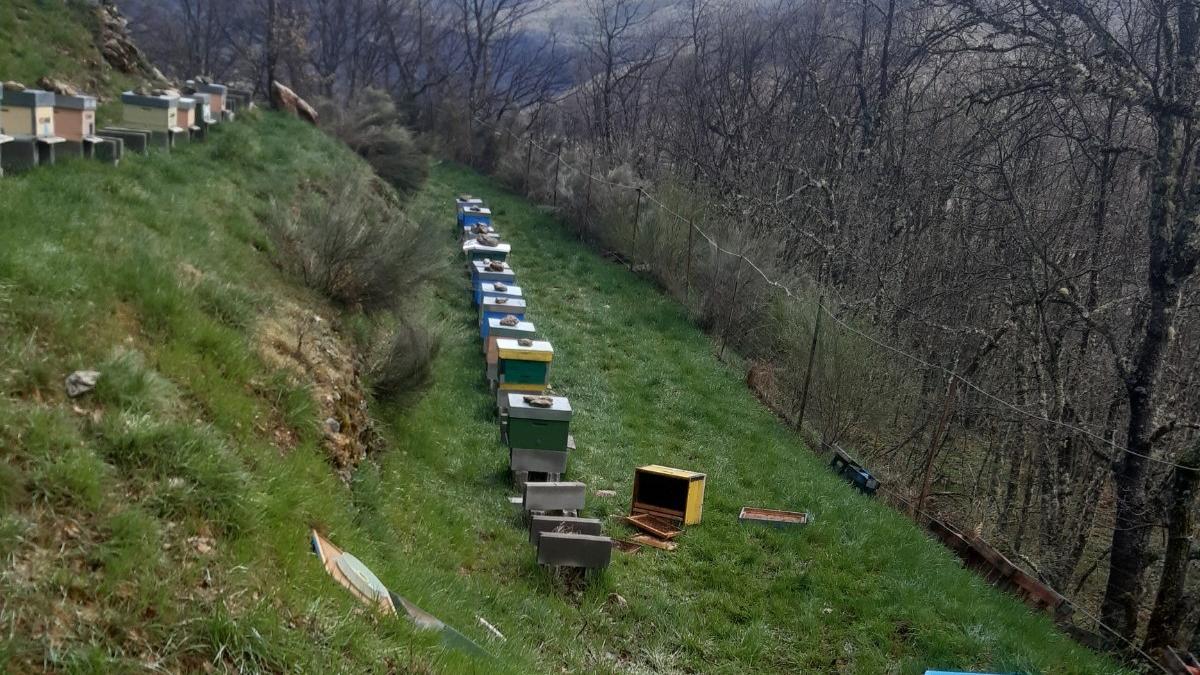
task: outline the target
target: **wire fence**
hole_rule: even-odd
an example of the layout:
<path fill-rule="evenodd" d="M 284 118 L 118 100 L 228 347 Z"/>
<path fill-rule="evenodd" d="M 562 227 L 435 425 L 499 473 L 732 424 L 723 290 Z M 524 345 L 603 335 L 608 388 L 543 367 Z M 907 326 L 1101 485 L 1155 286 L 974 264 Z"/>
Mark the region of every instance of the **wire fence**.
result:
<path fill-rule="evenodd" d="M 831 293 L 842 308 L 851 306 L 836 289 L 802 267 L 788 268 L 797 275 L 793 281 L 754 258 L 751 245 L 731 232 L 724 243 L 718 233 L 697 223 L 704 222 L 704 208 L 688 209 L 696 204 L 655 193 L 634 175 L 614 179 L 597 170 L 595 150 L 587 152 L 587 167 L 582 166 L 579 147 L 551 146 L 475 117 L 474 122 L 509 140 L 512 162 L 497 169 L 513 188 L 574 218 L 580 236 L 605 246 L 632 269 L 652 274 L 718 337 L 723 356 L 726 344 L 757 330 L 764 314 L 792 324 L 801 356 L 792 362 L 804 375 L 792 406 L 769 400 L 774 410 L 803 434 L 819 436 L 818 445 L 847 437 L 873 447 L 870 457 L 881 464 L 885 481 L 917 487 L 907 496 L 892 488 L 887 490 L 909 505 L 912 516 L 944 523 L 948 516 L 929 512 L 933 484 L 975 485 L 956 515 L 972 519 L 997 516 L 996 477 L 986 470 L 1002 468 L 1004 457 L 977 449 L 946 457 L 950 424 L 957 423 L 962 446 L 980 446 L 986 434 L 985 421 L 1020 433 L 1022 422 L 1043 426 L 1082 441 L 1097 479 L 1095 489 L 1104 489 L 1107 466 L 1123 453 L 1139 456 L 1165 469 L 1196 469 L 1161 457 L 1139 453 L 1116 442 L 1112 436 L 1036 411 L 1036 403 L 1013 402 L 958 372 L 957 357 L 953 366 L 942 365 L 858 327 L 825 299 Z M 1114 507 L 1098 499 L 1077 532 L 1079 552 L 1074 567 L 1109 568 L 1104 564 L 1103 537 L 1117 526 Z M 1156 669 L 1169 672 L 1135 644 L 1134 640 L 1103 623 L 1083 602 L 1056 590 L 1075 611 Z M 1021 498 L 1020 520 L 1037 518 L 1029 503 L 1035 487 L 1030 469 L 1016 475 L 1023 484 L 1014 491 L 1009 483 L 1004 501 Z M 893 418 L 877 425 L 873 444 L 862 414 L 882 397 L 904 400 L 889 406 Z M 765 400 L 774 398 L 772 369 L 768 368 L 766 382 L 753 381 L 756 364 L 752 361 L 747 383 Z M 850 387 L 845 376 L 852 373 L 865 380 L 866 392 Z M 893 461 L 906 446 L 917 462 Z M 718 313 L 705 303 L 715 295 L 721 295 Z M 900 410 L 925 410 L 923 421 Z M 740 311 L 741 305 L 769 308 L 752 313 Z M 892 364 L 877 361 L 881 353 L 896 359 Z M 832 323 L 822 332 L 822 318 Z M 1036 565 L 1031 577 L 1042 577 Z M 1018 505 L 1005 503 L 1006 512 Z M 926 449 L 917 448 L 928 437 Z M 740 321 L 755 314 L 755 321 Z"/>

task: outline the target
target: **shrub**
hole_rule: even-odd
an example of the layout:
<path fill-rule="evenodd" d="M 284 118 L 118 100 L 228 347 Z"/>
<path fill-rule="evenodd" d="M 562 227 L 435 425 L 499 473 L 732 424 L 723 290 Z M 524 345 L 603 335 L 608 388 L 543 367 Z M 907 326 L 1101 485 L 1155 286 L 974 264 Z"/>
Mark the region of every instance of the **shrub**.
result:
<path fill-rule="evenodd" d="M 415 142 L 410 131 L 400 124 L 401 116 L 390 96 L 381 90 L 367 90 L 348 106 L 335 104 L 326 101 L 319 104 L 323 128 L 349 146 L 369 163 L 380 176 L 405 196 L 420 189 L 428 175 L 428 160 Z"/>
<path fill-rule="evenodd" d="M 401 315 L 385 350 L 371 364 L 369 379 L 375 395 L 383 400 L 393 400 L 424 387 L 432 378 L 432 365 L 440 350 L 441 341 L 438 332 L 418 325 Z"/>
<path fill-rule="evenodd" d="M 392 190 L 361 170 L 341 171 L 341 184 L 328 194 L 310 190 L 295 208 L 274 207 L 275 216 L 269 224 L 284 266 L 298 272 L 307 284 L 341 305 L 369 311 L 394 307 L 403 296 L 402 289 L 415 287 L 435 274 L 441 266 L 442 255 L 431 223 L 415 223 L 400 212 Z"/>

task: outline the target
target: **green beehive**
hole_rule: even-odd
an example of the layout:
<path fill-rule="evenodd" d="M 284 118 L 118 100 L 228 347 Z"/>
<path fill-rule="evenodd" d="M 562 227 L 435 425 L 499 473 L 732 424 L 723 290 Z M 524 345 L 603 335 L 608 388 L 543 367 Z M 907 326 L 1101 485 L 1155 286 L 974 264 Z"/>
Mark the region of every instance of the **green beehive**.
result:
<path fill-rule="evenodd" d="M 509 448 L 567 452 L 569 429 L 572 412 L 568 399 L 564 397 L 541 396 L 515 393 L 509 393 L 508 398 L 509 416 L 507 434 Z"/>
<path fill-rule="evenodd" d="M 550 367 L 553 356 L 553 348 L 550 342 L 539 340 L 500 338 L 496 340 L 498 359 L 498 380 L 500 389 L 508 391 L 541 391 L 548 385 Z"/>

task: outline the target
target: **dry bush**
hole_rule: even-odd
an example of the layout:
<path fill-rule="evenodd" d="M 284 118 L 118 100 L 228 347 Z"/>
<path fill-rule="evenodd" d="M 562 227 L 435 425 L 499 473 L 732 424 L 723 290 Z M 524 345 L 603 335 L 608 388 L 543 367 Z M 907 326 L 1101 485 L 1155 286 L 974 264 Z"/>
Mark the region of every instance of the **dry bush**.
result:
<path fill-rule="evenodd" d="M 403 298 L 403 289 L 413 289 L 439 271 L 443 257 L 437 247 L 432 224 L 413 222 L 400 211 L 394 191 L 368 172 L 353 166 L 330 173 L 340 183 L 323 191 L 320 186 L 306 191 L 292 208 L 275 207 L 268 227 L 277 244 L 282 266 L 298 273 L 308 285 L 343 306 L 371 311 L 395 307 Z"/>
<path fill-rule="evenodd" d="M 436 329 L 418 324 L 402 313 L 398 313 L 397 321 L 389 339 L 380 343 L 387 346 L 371 360 L 369 371 L 369 379 L 374 395 L 383 400 L 394 400 L 426 386 L 432 378 L 432 365 L 440 350 L 441 336 Z"/>
<path fill-rule="evenodd" d="M 401 116 L 390 96 L 380 90 L 367 90 L 348 106 L 321 100 L 318 105 L 324 130 L 345 143 L 368 162 L 380 176 L 404 195 L 411 194 L 420 188 L 428 176 L 428 159 L 414 140 L 410 131 L 401 124 Z"/>

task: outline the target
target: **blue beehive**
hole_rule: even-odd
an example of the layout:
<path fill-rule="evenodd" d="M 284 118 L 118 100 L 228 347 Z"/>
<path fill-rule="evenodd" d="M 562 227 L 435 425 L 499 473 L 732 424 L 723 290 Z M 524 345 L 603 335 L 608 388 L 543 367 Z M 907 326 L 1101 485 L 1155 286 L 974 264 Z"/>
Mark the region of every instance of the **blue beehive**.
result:
<path fill-rule="evenodd" d="M 509 315 L 515 316 L 519 320 L 523 320 L 527 309 L 526 302 L 522 299 L 499 298 L 485 295 L 480 302 L 480 335 L 486 343 L 489 332 L 489 318 L 503 318 Z"/>
<path fill-rule="evenodd" d="M 456 222 L 459 227 L 463 227 L 464 223 L 463 209 L 469 206 L 475 206 L 482 207 L 486 206 L 481 199 L 471 197 L 470 195 L 460 195 L 455 199 L 456 207 Z"/>
<path fill-rule="evenodd" d="M 463 207 L 461 214 L 461 225 L 464 227 L 470 227 L 476 224 L 488 225 L 492 225 L 492 215 L 491 210 L 484 206 L 480 205 L 468 205 Z"/>
<path fill-rule="evenodd" d="M 473 304 L 478 305 L 482 299 L 482 283 L 487 282 L 493 283 L 501 282 L 509 286 L 514 286 L 516 282 L 515 275 L 511 266 L 507 262 L 487 260 L 473 260 L 470 264 L 471 278 L 473 293 Z"/>
<path fill-rule="evenodd" d="M 834 472 L 843 477 L 861 492 L 869 496 L 873 496 L 881 483 L 860 464 L 840 449 L 835 449 L 830 465 Z"/>

